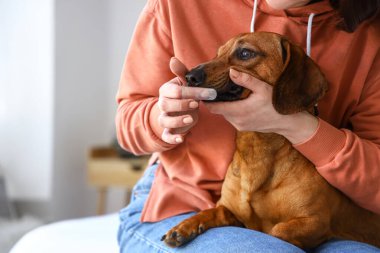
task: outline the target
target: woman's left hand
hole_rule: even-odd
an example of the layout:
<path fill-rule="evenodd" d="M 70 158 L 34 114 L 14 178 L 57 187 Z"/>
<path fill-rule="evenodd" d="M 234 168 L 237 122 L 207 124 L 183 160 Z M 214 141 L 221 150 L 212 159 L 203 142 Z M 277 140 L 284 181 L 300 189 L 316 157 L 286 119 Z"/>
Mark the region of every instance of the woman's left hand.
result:
<path fill-rule="evenodd" d="M 252 91 L 248 98 L 242 100 L 231 102 L 226 102 L 204 103 L 211 113 L 220 114 L 235 127 L 238 131 L 253 131 L 265 133 L 271 132 L 281 134 L 294 144 L 305 141 L 313 135 L 318 126 L 318 119 L 307 112 L 302 112 L 289 115 L 283 115 L 278 113 L 274 108 L 272 102 L 272 94 L 273 90 L 272 86 L 245 73 L 230 69 L 230 77 L 233 82 Z"/>

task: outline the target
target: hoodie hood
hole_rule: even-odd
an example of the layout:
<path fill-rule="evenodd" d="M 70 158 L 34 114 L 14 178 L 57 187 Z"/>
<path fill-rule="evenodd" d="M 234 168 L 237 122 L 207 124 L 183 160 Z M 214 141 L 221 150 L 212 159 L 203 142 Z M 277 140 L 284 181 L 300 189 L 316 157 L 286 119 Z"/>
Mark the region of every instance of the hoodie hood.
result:
<path fill-rule="evenodd" d="M 258 0 L 258 11 L 269 15 L 288 18 L 300 24 L 304 25 L 308 25 L 308 19 L 311 13 L 314 13 L 315 15 L 313 22 L 313 26 L 327 19 L 338 15 L 337 11 L 331 6 L 328 0 L 325 0 L 300 7 L 292 8 L 284 10 L 280 10 L 272 8 L 269 4 L 267 4 L 266 0 Z M 247 4 L 253 8 L 253 0 L 244 0 Z"/>

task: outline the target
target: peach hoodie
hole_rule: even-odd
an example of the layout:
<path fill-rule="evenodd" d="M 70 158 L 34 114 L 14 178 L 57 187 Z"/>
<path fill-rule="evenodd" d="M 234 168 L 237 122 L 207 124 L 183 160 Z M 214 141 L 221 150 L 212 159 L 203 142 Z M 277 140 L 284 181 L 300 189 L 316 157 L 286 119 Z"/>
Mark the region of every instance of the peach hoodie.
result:
<path fill-rule="evenodd" d="M 124 148 L 136 154 L 145 154 L 159 152 L 161 164 L 156 173 L 156 177 L 141 217 L 142 221 L 156 221 L 178 214 L 213 207 L 220 196 L 221 185 L 235 148 L 235 130 L 223 117 L 209 113 L 201 103 L 199 122 L 186 137 L 185 142 L 179 145 L 170 145 L 162 141 L 154 132 L 151 124 L 157 124 L 158 111 L 157 100 L 159 87 L 174 77 L 169 68 L 169 61 L 172 56 L 177 56 L 189 69 L 214 57 L 218 47 L 232 37 L 240 33 L 249 31 L 253 4 L 253 0 L 236 0 L 232 1 L 214 0 L 201 1 L 189 0 L 149 0 L 140 17 L 128 51 L 122 73 L 117 99 L 119 104 L 116 119 L 118 140 Z M 329 92 L 319 104 L 320 114 L 320 123 L 316 133 L 308 140 L 293 147 L 297 149 L 316 165 L 319 172 L 326 180 L 349 196 L 358 204 L 380 214 L 380 23 L 378 18 L 371 23 L 365 22 L 352 34 L 336 29 L 337 13 L 330 6 L 327 0 L 299 8 L 282 11 L 272 9 L 264 0 L 259 2 L 255 26 L 257 31 L 271 31 L 286 35 L 294 41 L 305 48 L 306 40 L 307 18 L 311 12 L 316 14 L 313 24 L 311 57 L 318 63 L 329 81 Z"/>

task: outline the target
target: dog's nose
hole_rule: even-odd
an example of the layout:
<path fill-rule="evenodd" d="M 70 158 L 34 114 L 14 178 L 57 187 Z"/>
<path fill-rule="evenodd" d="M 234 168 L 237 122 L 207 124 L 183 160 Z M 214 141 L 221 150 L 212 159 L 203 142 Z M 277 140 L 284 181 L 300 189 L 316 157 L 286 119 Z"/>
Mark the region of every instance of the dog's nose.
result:
<path fill-rule="evenodd" d="M 199 66 L 191 70 L 185 75 L 186 79 L 189 86 L 196 87 L 201 85 L 206 79 L 206 74 L 204 70 L 204 66 L 202 65 Z"/>

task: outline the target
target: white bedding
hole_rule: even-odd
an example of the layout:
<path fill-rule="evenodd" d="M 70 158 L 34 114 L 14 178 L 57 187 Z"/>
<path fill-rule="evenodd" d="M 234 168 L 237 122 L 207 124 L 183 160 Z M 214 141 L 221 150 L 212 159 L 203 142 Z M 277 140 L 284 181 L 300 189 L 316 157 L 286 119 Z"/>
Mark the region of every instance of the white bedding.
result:
<path fill-rule="evenodd" d="M 118 252 L 117 235 L 119 220 L 117 214 L 113 214 L 109 215 L 106 215 L 58 222 L 42 226 L 33 230 L 22 237 L 18 243 L 13 248 L 9 253 L 29 253 L 33 252 L 44 253 L 83 253 L 87 252 L 96 253 L 109 253 Z"/>

